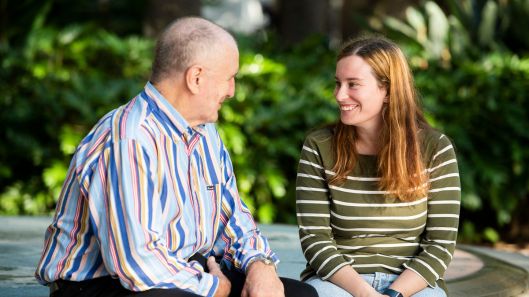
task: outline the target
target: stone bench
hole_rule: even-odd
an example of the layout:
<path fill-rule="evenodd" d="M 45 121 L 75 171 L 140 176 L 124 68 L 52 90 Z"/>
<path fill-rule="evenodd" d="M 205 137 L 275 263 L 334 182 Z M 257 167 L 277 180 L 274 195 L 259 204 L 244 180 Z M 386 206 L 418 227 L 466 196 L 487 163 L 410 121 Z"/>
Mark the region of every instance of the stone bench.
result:
<path fill-rule="evenodd" d="M 464 245 L 458 245 L 454 258 L 445 276 L 451 297 L 473 296 L 491 296 L 506 297 L 510 296 L 529 297 L 529 257 L 516 253 L 502 252 L 487 248 Z M 48 296 L 48 288 L 38 284 L 32 276 L 42 248 L 44 231 L 52 219 L 45 217 L 0 217 L 0 296 L 7 297 L 43 297 Z M 279 275 L 298 279 L 300 271 L 305 267 L 305 261 L 298 242 L 297 227 L 290 225 L 260 225 L 262 232 L 268 237 L 273 248 L 277 253 L 282 261 L 278 269 Z"/>

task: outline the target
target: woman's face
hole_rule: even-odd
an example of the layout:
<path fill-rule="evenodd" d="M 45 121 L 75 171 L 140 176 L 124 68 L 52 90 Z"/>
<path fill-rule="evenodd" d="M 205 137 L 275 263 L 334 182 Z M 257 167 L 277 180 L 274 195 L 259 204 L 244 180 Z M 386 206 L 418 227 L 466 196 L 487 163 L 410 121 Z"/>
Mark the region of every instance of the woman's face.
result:
<path fill-rule="evenodd" d="M 342 58 L 338 61 L 335 74 L 336 84 L 334 92 L 335 97 L 340 109 L 341 120 L 344 124 L 366 129 L 372 132 L 379 131 L 382 121 L 382 107 L 387 98 L 387 91 L 385 87 L 381 86 L 375 77 L 372 68 L 359 56 L 353 55 Z"/>

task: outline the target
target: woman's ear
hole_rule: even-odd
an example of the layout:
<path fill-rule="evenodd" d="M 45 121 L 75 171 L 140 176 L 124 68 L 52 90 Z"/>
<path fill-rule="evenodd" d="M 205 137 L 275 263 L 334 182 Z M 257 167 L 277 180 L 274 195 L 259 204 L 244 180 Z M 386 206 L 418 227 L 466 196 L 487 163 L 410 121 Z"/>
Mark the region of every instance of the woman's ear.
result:
<path fill-rule="evenodd" d="M 186 85 L 189 90 L 192 94 L 195 94 L 199 93 L 201 85 L 202 85 L 204 79 L 203 74 L 203 67 L 199 65 L 192 65 L 192 66 L 188 68 L 185 72 L 185 77 Z"/>

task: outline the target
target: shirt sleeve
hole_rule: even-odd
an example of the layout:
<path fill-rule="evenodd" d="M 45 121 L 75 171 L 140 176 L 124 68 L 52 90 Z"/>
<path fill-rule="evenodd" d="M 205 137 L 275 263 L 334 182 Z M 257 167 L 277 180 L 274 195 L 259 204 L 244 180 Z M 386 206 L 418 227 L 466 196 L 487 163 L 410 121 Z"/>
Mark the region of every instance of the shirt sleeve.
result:
<path fill-rule="evenodd" d="M 237 269 L 245 272 L 254 257 L 259 256 L 269 257 L 277 266 L 279 259 L 271 249 L 267 238 L 263 236 L 256 225 L 251 213 L 239 195 L 232 163 L 228 152 L 221 142 L 221 156 L 223 171 L 222 200 L 221 221 L 223 225 L 215 244 L 215 254 L 222 254 L 225 261 L 228 265 L 232 265 Z"/>
<path fill-rule="evenodd" d="M 420 244 L 421 251 L 417 256 L 404 264 L 405 267 L 414 271 L 424 278 L 430 287 L 434 287 L 437 280 L 443 277 L 446 270 L 452 258 L 455 248 L 458 230 L 459 217 L 461 193 L 459 172 L 455 152 L 450 140 L 442 134 L 439 139 L 437 147 L 427 169 L 430 176 L 429 179 L 430 187 L 428 196 L 427 216 L 426 229 Z"/>
<path fill-rule="evenodd" d="M 303 253 L 310 267 L 324 280 L 330 277 L 343 266 L 352 264 L 352 261 L 347 261 L 337 250 L 330 224 L 330 205 L 329 190 L 326 179 L 325 170 L 321 156 L 315 141 L 309 137 L 306 140 L 301 151 L 296 184 L 296 200 L 297 220 L 299 227 L 299 234 Z"/>
<path fill-rule="evenodd" d="M 160 191 L 162 180 L 157 174 L 156 155 L 153 148 L 132 139 L 123 139 L 113 143 L 113 148 L 99 158 L 90 186 L 86 191 L 89 196 L 91 217 L 106 269 L 113 276 L 117 276 L 124 287 L 133 291 L 143 291 L 154 288 L 179 288 L 205 296 L 213 296 L 218 286 L 218 277 L 204 272 L 202 267 L 196 262 L 188 262 L 184 259 L 180 259 L 169 252 L 163 234 L 164 230 Z"/>

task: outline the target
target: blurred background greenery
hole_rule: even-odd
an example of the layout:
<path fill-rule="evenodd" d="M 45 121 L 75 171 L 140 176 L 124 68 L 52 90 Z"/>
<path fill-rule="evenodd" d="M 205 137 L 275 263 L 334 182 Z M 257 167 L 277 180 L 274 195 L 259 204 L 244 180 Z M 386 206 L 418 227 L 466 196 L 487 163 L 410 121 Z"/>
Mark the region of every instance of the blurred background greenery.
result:
<path fill-rule="evenodd" d="M 529 222 L 526 217 L 529 206 L 529 44 L 529 0 L 395 1 L 278 0 L 260 2 L 268 21 L 261 28 L 236 35 L 241 48 L 241 64 L 235 97 L 223 105 L 218 126 L 232 156 L 242 197 L 261 223 L 295 223 L 295 176 L 301 144 L 308 131 L 337 120 L 337 111 L 332 94 L 336 47 L 344 39 L 365 32 L 382 33 L 397 41 L 408 54 L 429 122 L 451 137 L 456 146 L 462 179 L 462 209 L 460 240 L 466 242 L 529 241 Z M 205 8 L 222 5 L 223 1 L 79 0 L 74 3 L 62 0 L 1 0 L 0 7 L 0 215 L 39 215 L 52 213 L 72 155 L 81 139 L 103 114 L 127 101 L 143 87 L 149 75 L 155 35 L 169 20 L 181 15 L 198 14 Z"/>

